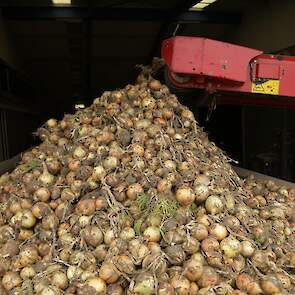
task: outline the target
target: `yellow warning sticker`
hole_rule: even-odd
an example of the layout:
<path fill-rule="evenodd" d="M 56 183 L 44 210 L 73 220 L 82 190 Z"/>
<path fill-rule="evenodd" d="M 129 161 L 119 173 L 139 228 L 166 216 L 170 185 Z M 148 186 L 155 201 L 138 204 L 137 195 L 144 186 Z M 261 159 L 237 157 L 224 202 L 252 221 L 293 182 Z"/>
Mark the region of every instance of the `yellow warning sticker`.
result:
<path fill-rule="evenodd" d="M 258 83 L 253 82 L 252 85 L 252 93 L 257 93 L 273 95 L 279 95 L 280 80 L 269 80 L 267 81 Z"/>

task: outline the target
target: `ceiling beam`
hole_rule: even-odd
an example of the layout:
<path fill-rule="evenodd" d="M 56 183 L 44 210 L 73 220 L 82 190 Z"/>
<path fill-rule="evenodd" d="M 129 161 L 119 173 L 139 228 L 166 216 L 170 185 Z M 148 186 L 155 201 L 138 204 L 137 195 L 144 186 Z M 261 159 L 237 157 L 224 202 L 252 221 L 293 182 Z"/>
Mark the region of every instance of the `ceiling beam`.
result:
<path fill-rule="evenodd" d="M 169 11 L 161 9 L 148 9 L 126 8 L 92 8 L 90 12 L 86 7 L 4 7 L 2 10 L 2 15 L 5 19 L 14 20 L 40 20 L 61 19 L 70 20 L 81 19 L 104 20 L 144 21 L 154 21 L 163 22 L 172 20 L 178 22 L 199 22 L 232 24 L 240 22 L 240 15 L 218 12 L 218 13 L 207 11 L 188 11 L 182 10 L 178 12 L 184 12 L 179 14 L 175 13 L 171 14 Z"/>

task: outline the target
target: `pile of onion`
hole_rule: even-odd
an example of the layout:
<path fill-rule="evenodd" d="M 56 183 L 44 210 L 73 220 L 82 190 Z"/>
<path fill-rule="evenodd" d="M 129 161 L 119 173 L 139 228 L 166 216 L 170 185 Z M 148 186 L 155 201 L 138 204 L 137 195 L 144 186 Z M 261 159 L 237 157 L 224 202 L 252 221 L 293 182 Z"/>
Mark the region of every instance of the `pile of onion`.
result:
<path fill-rule="evenodd" d="M 295 190 L 282 187 L 271 181 L 260 183 L 251 177 L 243 181 L 234 173 L 227 158 L 198 125 L 192 112 L 182 105 L 166 86 L 151 76 L 159 61 L 155 61 L 152 68 L 144 67 L 135 85 L 128 85 L 124 88 L 105 92 L 93 101 L 92 105 L 71 115 L 67 113 L 61 121 L 50 119 L 36 131 L 43 143 L 22 154 L 22 162 L 13 172 L 0 177 L 0 294 L 73 295 L 103 294 L 124 295 L 196 295 L 295 294 L 294 275 L 295 264 L 294 209 Z"/>

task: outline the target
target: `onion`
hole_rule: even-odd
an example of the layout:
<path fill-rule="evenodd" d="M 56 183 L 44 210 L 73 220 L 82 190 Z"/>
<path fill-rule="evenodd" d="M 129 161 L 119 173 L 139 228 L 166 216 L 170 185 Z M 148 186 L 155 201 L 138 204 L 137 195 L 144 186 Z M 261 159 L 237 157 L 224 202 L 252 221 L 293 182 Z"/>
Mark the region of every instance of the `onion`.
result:
<path fill-rule="evenodd" d="M 175 171 L 176 169 L 176 163 L 174 161 L 170 160 L 166 160 L 164 163 L 164 167 L 170 171 Z"/>
<path fill-rule="evenodd" d="M 144 148 L 141 144 L 135 143 L 131 145 L 131 149 L 132 153 L 138 156 L 143 157 L 145 152 Z"/>
<path fill-rule="evenodd" d="M 9 210 L 14 214 L 15 214 L 20 211 L 21 211 L 22 208 L 20 202 L 17 200 L 12 200 L 10 206 L 9 205 Z"/>
<path fill-rule="evenodd" d="M 223 240 L 228 234 L 228 232 L 225 226 L 221 224 L 216 223 L 212 225 L 211 225 L 209 229 L 209 233 L 219 241 Z"/>
<path fill-rule="evenodd" d="M 221 249 L 227 257 L 232 258 L 238 255 L 241 251 L 241 244 L 237 239 L 232 236 L 230 236 L 221 241 L 220 246 Z"/>
<path fill-rule="evenodd" d="M 102 210 L 107 208 L 108 206 L 107 200 L 104 197 L 100 196 L 96 198 L 95 201 L 95 206 L 96 210 Z"/>
<path fill-rule="evenodd" d="M 91 278 L 95 278 L 97 275 L 97 274 L 91 271 L 86 270 L 84 271 L 83 271 L 80 277 L 80 281 L 84 282 Z"/>
<path fill-rule="evenodd" d="M 24 241 L 30 238 L 34 233 L 32 230 L 24 229 L 20 229 L 18 236 L 18 239 L 22 241 Z"/>
<path fill-rule="evenodd" d="M 207 266 L 205 266 L 204 265 L 202 274 L 199 280 L 198 281 L 198 286 L 202 288 L 210 287 L 213 286 L 217 285 L 219 281 L 219 277 L 215 270 L 211 267 Z"/>
<path fill-rule="evenodd" d="M 75 194 L 71 189 L 67 188 L 63 189 L 61 192 L 61 196 L 60 196 L 63 201 L 71 201 L 75 199 Z M 72 184 L 74 182 L 73 180 Z"/>
<path fill-rule="evenodd" d="M 56 229 L 59 223 L 59 221 L 56 215 L 55 214 L 51 214 L 49 215 L 48 215 L 44 217 L 43 216 L 42 223 L 42 227 L 46 230 L 51 230 Z"/>
<path fill-rule="evenodd" d="M 233 269 L 234 270 L 238 273 L 239 273 L 243 270 L 244 270 L 246 265 L 246 261 L 244 257 L 240 254 L 238 254 L 234 259 L 230 258 L 224 257 L 224 260 L 230 260 L 230 263 Z"/>
<path fill-rule="evenodd" d="M 247 287 L 247 290 L 248 294 L 254 295 L 259 294 L 263 294 L 263 291 L 260 286 L 258 282 L 253 281 L 249 283 Z"/>
<path fill-rule="evenodd" d="M 165 252 L 167 256 L 169 262 L 174 265 L 181 265 L 184 261 L 186 257 L 186 255 L 181 245 L 172 245 L 165 248 Z"/>
<path fill-rule="evenodd" d="M 275 219 L 285 219 L 285 214 L 283 209 L 278 207 L 275 207 L 271 209 L 270 212 L 271 217 Z"/>
<path fill-rule="evenodd" d="M 0 257 L 11 257 L 11 258 L 15 256 L 19 253 L 19 242 L 14 240 L 10 240 L 5 243 L 5 244 L 1 246 L 0 251 Z"/>
<path fill-rule="evenodd" d="M 22 283 L 22 279 L 21 278 L 17 272 L 14 272 L 10 271 L 5 274 L 2 279 L 2 283 L 5 289 L 6 290 L 8 291 L 18 286 Z"/>
<path fill-rule="evenodd" d="M 241 225 L 239 220 L 234 216 L 228 216 L 224 218 L 223 223 L 225 226 L 235 231 L 239 229 Z"/>
<path fill-rule="evenodd" d="M 153 253 L 161 253 L 162 250 L 161 249 L 160 245 L 156 242 L 148 242 L 148 249 Z"/>
<path fill-rule="evenodd" d="M 156 214 L 151 214 L 153 215 L 149 215 L 147 218 L 146 222 L 148 225 L 155 226 L 160 226 L 162 220 L 161 216 L 160 216 Z"/>
<path fill-rule="evenodd" d="M 95 247 L 102 243 L 103 239 L 103 234 L 99 228 L 99 227 L 93 225 L 90 225 L 86 226 L 82 233 L 82 236 L 88 245 Z"/>
<path fill-rule="evenodd" d="M 81 217 L 80 215 L 78 222 L 78 226 L 82 228 L 87 227 L 85 226 L 90 225 L 92 217 L 93 216 L 82 215 Z"/>
<path fill-rule="evenodd" d="M 123 295 L 125 294 L 123 289 L 120 285 L 119 283 L 117 284 L 111 284 L 107 286 L 107 294 L 118 295 Z"/>
<path fill-rule="evenodd" d="M 19 255 L 20 264 L 24 267 L 34 263 L 39 259 L 39 255 L 37 249 L 34 245 L 27 245 L 22 248 Z"/>
<path fill-rule="evenodd" d="M 199 241 L 201 241 L 207 238 L 208 236 L 208 231 L 206 226 L 200 223 L 196 224 L 195 224 L 192 229 L 192 236 L 198 240 Z"/>
<path fill-rule="evenodd" d="M 280 285 L 278 280 L 276 278 L 269 276 L 264 278 L 263 278 L 260 284 L 262 289 L 265 294 L 269 295 L 274 294 L 278 294 L 281 290 L 282 289 L 278 286 Z"/>
<path fill-rule="evenodd" d="M 106 231 L 104 235 L 104 243 L 108 245 L 109 245 L 113 242 L 115 238 L 115 234 L 113 230 L 111 229 L 110 229 Z"/>
<path fill-rule="evenodd" d="M 133 257 L 135 260 L 136 264 L 140 264 L 142 261 L 149 253 L 150 252 L 148 247 L 144 244 L 137 240 L 134 239 L 130 241 L 128 247 L 130 253 Z"/>
<path fill-rule="evenodd" d="M 66 262 L 70 260 L 69 259 L 71 254 L 71 249 L 66 247 L 62 249 L 59 254 L 59 257 L 61 260 Z M 48 254 L 47 252 L 46 254 Z"/>
<path fill-rule="evenodd" d="M 25 209 L 27 210 L 22 211 L 21 218 L 21 226 L 25 228 L 30 228 L 34 226 L 36 222 L 36 218 L 35 217 L 30 209 Z"/>
<path fill-rule="evenodd" d="M 204 202 L 207 198 L 209 195 L 210 191 L 207 185 L 203 184 L 195 184 L 194 186 L 194 190 L 196 197 L 196 202 L 199 203 Z"/>
<path fill-rule="evenodd" d="M 40 219 L 47 215 L 52 211 L 48 205 L 42 202 L 38 202 L 34 204 L 32 208 L 32 213 L 36 218 Z"/>
<path fill-rule="evenodd" d="M 168 283 L 164 281 L 165 282 L 160 281 L 159 284 L 158 288 L 158 292 L 157 295 L 175 295 L 174 289 L 171 285 L 171 284 Z"/>
<path fill-rule="evenodd" d="M 31 266 L 27 266 L 25 267 L 21 270 L 20 275 L 21 279 L 23 279 L 24 280 L 33 278 L 36 274 L 36 273 L 35 269 Z"/>
<path fill-rule="evenodd" d="M 194 116 L 193 112 L 189 111 L 191 110 L 186 109 L 181 112 L 181 117 L 188 120 L 194 121 Z"/>
<path fill-rule="evenodd" d="M 228 264 L 232 265 L 231 263 L 232 261 L 229 262 L 229 264 L 225 258 L 223 263 L 223 258 L 221 253 L 218 251 L 209 251 L 211 252 L 206 252 L 207 259 L 206 257 L 206 259 L 209 265 L 216 268 L 222 268 L 224 263 L 228 263 Z"/>
<path fill-rule="evenodd" d="M 205 207 L 208 212 L 213 215 L 220 213 L 223 211 L 223 203 L 221 199 L 217 196 L 212 195 L 207 198 L 205 203 Z"/>
<path fill-rule="evenodd" d="M 159 91 L 160 90 L 162 86 L 160 81 L 158 80 L 153 79 L 148 83 L 148 87 L 153 90 L 155 91 Z"/>
<path fill-rule="evenodd" d="M 46 188 L 39 188 L 35 191 L 34 195 L 37 199 L 38 200 L 42 202 L 47 202 L 50 198 L 50 194 L 51 194 L 49 190 Z"/>
<path fill-rule="evenodd" d="M 59 295 L 61 294 L 59 290 L 55 288 L 50 286 L 51 287 L 45 287 L 37 294 L 44 295 Z"/>
<path fill-rule="evenodd" d="M 82 160 L 80 159 L 82 159 L 86 156 L 86 152 L 84 148 L 82 146 L 78 146 L 78 148 L 77 146 L 73 153 L 74 158 Z"/>
<path fill-rule="evenodd" d="M 127 193 L 126 193 L 128 198 L 133 200 L 136 199 L 139 194 L 143 193 L 143 189 L 141 185 L 142 184 L 136 183 L 129 185 L 127 189 Z"/>
<path fill-rule="evenodd" d="M 119 161 L 116 157 L 112 156 L 111 156 L 107 157 L 107 158 L 103 160 L 103 166 L 105 169 L 112 170 L 118 167 L 119 163 Z"/>
<path fill-rule="evenodd" d="M 56 119 L 50 118 L 52 119 L 49 119 L 46 123 L 46 124 L 49 128 L 53 128 L 57 126 L 58 123 Z"/>
<path fill-rule="evenodd" d="M 100 134 L 96 136 L 96 140 L 98 144 L 110 143 L 113 139 L 114 141 L 114 134 L 110 132 L 106 131 L 102 131 L 102 133 L 100 133 Z"/>
<path fill-rule="evenodd" d="M 104 280 L 107 284 L 111 284 L 117 282 L 119 278 L 120 277 L 119 272 L 113 263 L 108 262 L 104 262 L 101 266 L 99 272 L 99 277 Z"/>
<path fill-rule="evenodd" d="M 42 166 L 43 164 L 43 173 L 39 176 L 38 180 L 41 182 L 45 185 L 49 185 L 53 184 L 54 180 L 54 176 L 48 172 L 48 170 L 46 165 L 43 161 Z"/>
<path fill-rule="evenodd" d="M 156 242 L 160 241 L 161 237 L 160 230 L 158 227 L 154 226 L 148 226 L 144 231 L 143 236 L 147 241 L 152 242 Z"/>
<path fill-rule="evenodd" d="M 184 206 L 188 206 L 192 204 L 193 203 L 195 199 L 195 195 L 191 188 L 184 186 L 182 186 L 176 190 L 176 198 L 179 203 Z"/>
<path fill-rule="evenodd" d="M 182 246 L 185 252 L 189 254 L 193 254 L 198 252 L 200 248 L 200 242 L 196 239 L 193 237 L 188 236 L 184 244 Z"/>
<path fill-rule="evenodd" d="M 172 185 L 171 181 L 170 181 L 166 179 L 161 179 L 158 183 L 157 187 L 157 191 L 160 193 L 164 193 L 165 192 L 169 193 L 171 191 Z"/>
<path fill-rule="evenodd" d="M 79 279 L 80 277 L 83 272 L 83 270 L 79 267 L 71 265 L 70 265 L 67 270 L 67 277 L 70 281 Z"/>
<path fill-rule="evenodd" d="M 68 168 L 72 171 L 76 171 L 80 168 L 81 164 L 81 161 L 77 159 L 71 159 L 68 163 Z"/>
<path fill-rule="evenodd" d="M 51 281 L 52 285 L 53 285 L 63 290 L 67 288 L 68 286 L 68 280 L 67 276 L 64 272 L 60 271 L 56 271 L 52 276 Z"/>
<path fill-rule="evenodd" d="M 27 199 L 22 199 L 20 200 L 21 208 L 24 209 L 31 209 L 33 205 L 31 200 Z"/>
<path fill-rule="evenodd" d="M 203 271 L 203 263 L 202 263 L 199 261 L 193 259 L 189 259 L 191 260 L 186 261 L 183 266 L 184 268 L 184 275 L 192 282 L 194 282 L 201 278 Z"/>
<path fill-rule="evenodd" d="M 45 256 L 45 255 L 49 254 L 49 253 L 51 249 L 50 245 L 46 242 L 41 242 L 38 246 L 38 251 L 41 256 Z"/>
<path fill-rule="evenodd" d="M 59 237 L 63 236 L 64 234 L 68 233 L 70 226 L 70 224 L 66 223 L 61 224 L 58 228 L 58 232 L 57 233 Z"/>
<path fill-rule="evenodd" d="M 189 295 L 190 285 L 190 281 L 185 277 L 181 275 L 176 275 L 172 277 L 171 282 L 170 282 L 172 287 L 176 290 L 178 295 Z"/>
<path fill-rule="evenodd" d="M 202 264 L 204 264 L 202 265 L 206 264 L 206 260 L 205 259 L 200 252 L 193 254 L 190 259 L 193 260 L 197 261 L 197 263 Z"/>
<path fill-rule="evenodd" d="M 135 236 L 135 232 L 133 228 L 129 227 L 125 227 L 120 233 L 119 237 L 123 240 L 125 241 L 129 241 L 133 239 Z"/>
<path fill-rule="evenodd" d="M 120 271 L 127 274 L 133 274 L 135 270 L 135 266 L 134 266 L 133 262 L 129 256 L 125 255 L 119 255 L 114 258 L 114 263 L 115 265 L 118 269 Z"/>
<path fill-rule="evenodd" d="M 255 250 L 255 247 L 252 242 L 248 241 L 242 241 L 241 244 L 241 254 L 245 257 L 250 257 L 254 254 Z"/>
<path fill-rule="evenodd" d="M 202 239 L 201 246 L 202 250 L 205 252 L 209 252 L 218 250 L 220 246 L 218 240 L 216 238 L 209 236 L 209 237 L 203 240 Z"/>
<path fill-rule="evenodd" d="M 106 172 L 103 166 L 99 165 L 101 166 L 98 166 L 94 167 L 92 176 L 93 180 L 98 181 L 99 181 L 105 177 L 106 176 Z"/>
<path fill-rule="evenodd" d="M 108 247 L 104 244 L 100 244 L 102 245 L 97 246 L 93 252 L 92 250 L 92 253 L 95 257 L 98 262 L 100 262 L 104 261 L 106 257 L 108 252 Z"/>
<path fill-rule="evenodd" d="M 61 165 L 59 161 L 55 159 L 48 159 L 47 157 L 46 161 L 46 165 L 48 169 L 49 172 L 55 175 L 59 172 L 60 172 L 61 169 Z"/>
<path fill-rule="evenodd" d="M 290 276 L 285 275 L 287 274 L 282 273 L 278 273 L 277 272 L 276 277 L 280 282 L 282 285 L 284 289 L 289 289 L 291 286 L 291 281 L 289 277 Z"/>
<path fill-rule="evenodd" d="M 242 291 L 247 291 L 247 289 L 249 285 L 249 284 L 253 282 L 253 278 L 247 274 L 245 273 L 241 273 L 243 274 L 238 275 L 236 279 L 236 284 L 238 288 Z"/>
<path fill-rule="evenodd" d="M 92 215 L 95 211 L 96 207 L 95 206 L 95 200 L 93 199 L 83 199 L 79 201 L 76 207 L 77 214 L 78 213 L 84 215 Z"/>
<path fill-rule="evenodd" d="M 58 141 L 57 145 L 60 147 L 65 147 L 68 143 L 69 142 L 67 138 L 59 138 Z"/>
<path fill-rule="evenodd" d="M 136 278 L 135 285 L 133 290 L 136 294 L 141 295 L 150 295 L 155 294 L 155 282 L 154 277 L 151 273 L 147 272 L 139 274 Z"/>
<path fill-rule="evenodd" d="M 147 129 L 152 124 L 150 120 L 146 119 L 142 119 L 135 122 L 135 128 L 138 129 Z"/>

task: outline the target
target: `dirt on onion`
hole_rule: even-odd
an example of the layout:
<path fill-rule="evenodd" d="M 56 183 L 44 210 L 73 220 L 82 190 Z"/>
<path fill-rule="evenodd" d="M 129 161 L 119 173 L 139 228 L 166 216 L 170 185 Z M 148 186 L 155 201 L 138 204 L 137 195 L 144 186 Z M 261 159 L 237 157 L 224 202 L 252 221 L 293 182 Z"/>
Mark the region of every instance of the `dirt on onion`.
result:
<path fill-rule="evenodd" d="M 151 76 L 158 65 L 156 61 L 152 67 L 144 67 L 135 84 L 113 91 L 106 91 L 88 107 L 73 114 L 66 114 L 62 120 L 50 119 L 36 131 L 43 143 L 23 154 L 21 164 L 11 173 L 0 176 L 0 294 L 56 294 L 171 295 L 214 295 L 295 294 L 295 189 L 287 189 L 271 181 L 260 182 L 251 177 L 245 180 L 240 179 L 233 170 L 227 157 L 208 137 L 196 121 L 192 112 L 181 104 L 165 85 Z"/>

